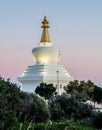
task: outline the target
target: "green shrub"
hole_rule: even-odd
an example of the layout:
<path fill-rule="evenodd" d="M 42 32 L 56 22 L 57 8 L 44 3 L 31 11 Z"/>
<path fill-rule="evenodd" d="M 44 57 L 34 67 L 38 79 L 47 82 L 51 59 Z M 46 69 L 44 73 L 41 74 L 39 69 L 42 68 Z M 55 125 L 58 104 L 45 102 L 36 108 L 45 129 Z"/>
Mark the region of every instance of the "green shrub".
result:
<path fill-rule="evenodd" d="M 46 124 L 42 123 L 35 123 L 37 124 L 30 122 L 32 123 L 28 123 L 26 122 L 20 125 L 20 130 L 64 130 L 66 126 L 66 124 L 64 123 L 55 123 L 49 124 L 51 123 L 44 123 Z M 16 130 L 18 130 L 17 128 Z"/>
<path fill-rule="evenodd" d="M 58 122 L 60 123 L 56 122 L 52 123 L 53 124 L 47 123 L 36 123 L 36 124 L 31 122 L 29 123 L 27 122 L 23 123 L 19 129 L 20 130 L 95 130 L 93 128 L 85 126 L 86 125 L 81 124 L 78 122 L 74 123 L 76 122 L 70 121 L 69 122 L 65 123 L 67 122 Z M 19 130 L 17 129 L 19 128 L 15 129 L 15 130 Z"/>
<path fill-rule="evenodd" d="M 83 123 L 79 121 L 77 121 L 75 122 L 72 118 L 70 121 L 69 119 L 66 123 L 67 125 L 64 130 L 94 130 L 94 129 L 88 126 L 87 126 Z"/>
<path fill-rule="evenodd" d="M 92 118 L 92 123 L 94 127 L 95 125 L 95 128 L 100 129 L 102 129 L 102 112 L 98 112 L 94 114 Z"/>

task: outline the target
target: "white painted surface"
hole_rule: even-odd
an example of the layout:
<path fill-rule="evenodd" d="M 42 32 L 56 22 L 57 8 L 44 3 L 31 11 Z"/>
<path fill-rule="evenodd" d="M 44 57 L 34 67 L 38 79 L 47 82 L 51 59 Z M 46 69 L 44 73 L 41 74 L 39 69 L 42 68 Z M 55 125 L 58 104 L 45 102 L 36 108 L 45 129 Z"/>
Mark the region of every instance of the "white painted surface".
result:
<path fill-rule="evenodd" d="M 35 88 L 41 83 L 43 82 L 45 83 L 49 83 L 47 84 L 51 83 L 59 90 L 60 95 L 63 91 L 63 87 L 69 83 L 69 81 L 73 80 L 73 79 L 69 74 L 66 69 L 62 66 L 57 64 L 58 63 L 53 63 L 55 64 L 37 64 L 33 66 L 28 66 L 26 70 L 18 79 L 19 82 L 22 83 L 22 87 L 21 87 L 23 91 L 32 92 L 34 92 Z M 57 71 L 59 72 L 57 76 Z"/>
<path fill-rule="evenodd" d="M 68 81 L 72 81 L 73 79 L 67 71 L 62 65 L 57 64 L 60 58 L 60 51 L 51 45 L 53 44 L 49 42 L 40 42 L 39 46 L 34 48 L 33 47 L 32 53 L 35 64 L 36 65 L 30 66 L 28 66 L 21 76 L 17 78 L 20 83 L 22 83 L 22 85 L 21 89 L 24 91 L 30 92 L 34 92 L 36 88 L 39 84 L 43 82 L 48 84 L 52 83 L 57 89 L 58 94 L 62 94 L 64 90 L 63 88 L 70 82 Z"/>

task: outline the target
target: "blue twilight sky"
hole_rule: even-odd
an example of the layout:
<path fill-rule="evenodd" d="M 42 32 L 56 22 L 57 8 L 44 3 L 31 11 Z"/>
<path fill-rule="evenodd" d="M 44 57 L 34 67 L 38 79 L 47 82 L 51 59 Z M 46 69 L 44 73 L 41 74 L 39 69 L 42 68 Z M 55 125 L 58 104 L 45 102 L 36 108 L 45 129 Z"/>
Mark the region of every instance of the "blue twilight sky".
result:
<path fill-rule="evenodd" d="M 21 73 L 25 70 L 28 65 L 34 64 L 31 53 L 32 48 L 37 46 L 40 40 L 42 31 L 41 27 L 41 23 L 45 14 L 49 21 L 49 26 L 50 26 L 49 30 L 50 38 L 54 46 L 60 49 L 62 56 L 60 63 L 64 65 L 68 71 L 75 79 L 82 80 L 86 80 L 90 79 L 97 84 L 102 86 L 102 0 L 0 0 L 0 73 L 3 77 L 8 78 L 10 77 L 13 82 L 16 82 L 16 78 L 21 75 Z"/>

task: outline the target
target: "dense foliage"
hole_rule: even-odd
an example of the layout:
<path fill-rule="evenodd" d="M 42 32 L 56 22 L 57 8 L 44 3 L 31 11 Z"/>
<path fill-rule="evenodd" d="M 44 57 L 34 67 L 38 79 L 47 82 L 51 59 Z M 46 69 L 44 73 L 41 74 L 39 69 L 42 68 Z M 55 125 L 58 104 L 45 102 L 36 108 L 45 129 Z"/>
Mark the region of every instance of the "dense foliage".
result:
<path fill-rule="evenodd" d="M 47 123 L 35 123 L 37 124 L 31 123 L 26 123 L 22 124 L 21 130 L 28 130 L 29 127 L 29 130 L 64 130 L 67 125 L 66 123 L 61 122 L 59 123 L 51 123 L 53 124 Z"/>
<path fill-rule="evenodd" d="M 62 120 L 69 119 L 73 118 L 76 119 L 76 120 L 90 117 L 91 115 L 92 106 L 79 102 L 75 97 L 70 97 L 66 94 L 64 94 L 60 96 L 56 96 L 56 98 L 51 99 L 51 101 L 49 103 L 49 107 L 51 114 L 51 119 L 54 121 L 58 120 L 56 121 Z"/>
<path fill-rule="evenodd" d="M 45 103 L 42 99 L 37 96 L 33 94 L 24 93 L 23 96 L 23 97 L 20 101 L 20 102 L 18 106 L 17 112 L 20 113 L 20 121 L 22 122 L 26 121 L 31 122 L 29 121 L 36 122 L 44 122 L 48 121 L 50 117 L 50 113 L 48 108 L 47 107 Z"/>
<path fill-rule="evenodd" d="M 71 96 L 75 96 L 76 99 L 80 101 L 84 101 L 84 102 L 88 100 L 90 100 L 94 102 L 94 106 L 95 106 L 95 102 L 100 103 L 102 100 L 102 88 L 101 88 L 97 86 L 91 81 L 89 80 L 85 82 L 86 81 L 81 81 L 76 80 L 69 82 L 69 83 L 65 88 L 66 93 L 70 94 Z"/>
<path fill-rule="evenodd" d="M 92 123 L 95 127 L 96 128 L 99 130 L 101 130 L 102 128 L 102 112 L 100 113 L 99 111 L 98 113 L 94 113 L 92 117 L 93 117 L 92 120 L 93 123 Z"/>
<path fill-rule="evenodd" d="M 10 82 L 9 78 L 7 81 L 4 79 L 0 77 L 0 129 L 3 130 L 9 130 L 13 129 L 13 130 L 17 129 L 14 127 L 18 125 L 16 124 L 19 124 L 19 122 L 31 121 L 34 122 L 46 122 L 50 117 L 49 109 L 47 107 L 45 103 L 42 99 L 37 96 L 36 95 L 27 93 L 20 91 L 19 87 L 15 84 Z"/>
<path fill-rule="evenodd" d="M 35 91 L 35 93 L 39 94 L 41 97 L 45 98 L 46 101 L 48 99 L 55 94 L 56 88 L 52 85 L 54 84 L 50 84 L 42 83 L 38 86 L 37 87 Z"/>
<path fill-rule="evenodd" d="M 3 130 L 19 130 L 17 129 L 24 130 L 37 130 L 41 129 L 50 130 L 70 130 L 83 130 L 91 130 L 90 126 L 88 129 L 88 125 L 93 126 L 99 129 L 101 129 L 102 127 L 101 123 L 102 119 L 102 115 L 101 111 L 100 113 L 95 112 L 93 115 L 92 111 L 93 107 L 91 104 L 86 104 L 87 100 L 95 102 L 100 103 L 101 103 L 102 99 L 102 88 L 101 88 L 97 86 L 92 82 L 90 80 L 85 82 L 86 81 L 80 81 L 80 82 L 76 80 L 75 81 L 71 81 L 65 88 L 65 92 L 61 95 L 59 95 L 55 93 L 56 89 L 54 88 L 52 84 L 41 83 L 38 87 L 37 86 L 36 93 L 40 95 L 41 97 L 38 96 L 33 93 L 30 93 L 22 92 L 19 87 L 15 84 L 10 82 L 10 79 L 6 80 L 1 77 L 0 78 L 0 129 Z M 65 123 L 68 120 L 73 120 L 73 122 Z M 52 123 L 54 122 L 58 121 L 56 122 L 63 122 L 61 123 Z M 47 100 L 47 102 L 46 103 L 43 99 Z"/>
<path fill-rule="evenodd" d="M 18 103 L 19 105 L 20 95 L 20 90 L 17 86 L 17 85 L 10 82 L 9 79 L 6 81 L 0 77 L 0 126 L 2 130 L 4 129 L 6 130 L 8 125 L 9 130 L 10 128 L 10 127 L 15 125 L 16 121 L 16 113 L 15 113 Z"/>
<path fill-rule="evenodd" d="M 85 126 L 85 125 L 79 122 L 75 122 L 68 120 L 68 122 L 53 122 L 52 124 L 48 123 L 35 123 L 29 122 L 31 123 L 27 122 L 21 123 L 19 125 L 15 125 L 15 129 L 10 129 L 13 130 L 97 130 L 92 127 Z"/>

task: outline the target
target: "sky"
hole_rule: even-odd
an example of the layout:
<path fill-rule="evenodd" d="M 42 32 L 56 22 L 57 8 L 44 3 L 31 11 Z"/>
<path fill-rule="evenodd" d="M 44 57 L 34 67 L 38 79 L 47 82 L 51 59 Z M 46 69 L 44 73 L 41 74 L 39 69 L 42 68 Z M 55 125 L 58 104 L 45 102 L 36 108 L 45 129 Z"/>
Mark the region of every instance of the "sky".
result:
<path fill-rule="evenodd" d="M 52 44 L 61 51 L 61 58 L 60 62 L 67 70 L 74 79 L 81 80 L 92 80 L 96 85 L 102 86 L 102 0 L 0 0 L 0 75 L 5 78 L 10 78 L 12 82 L 17 82 L 17 77 L 19 77 L 27 67 L 28 65 L 32 65 L 34 64 L 31 51 L 35 47 L 37 47 L 40 40 L 42 31 L 41 27 L 41 23 L 44 16 L 48 17 L 50 29 L 49 27 L 49 33 Z"/>

